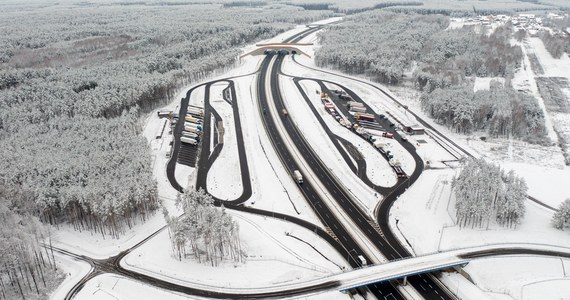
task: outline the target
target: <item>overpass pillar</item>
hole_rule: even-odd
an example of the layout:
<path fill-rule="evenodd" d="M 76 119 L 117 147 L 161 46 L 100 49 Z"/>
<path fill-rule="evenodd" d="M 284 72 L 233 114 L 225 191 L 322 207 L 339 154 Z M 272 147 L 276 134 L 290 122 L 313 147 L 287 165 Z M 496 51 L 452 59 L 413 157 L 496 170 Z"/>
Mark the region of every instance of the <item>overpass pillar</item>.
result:
<path fill-rule="evenodd" d="M 407 286 L 408 282 L 407 277 L 406 275 L 403 280 L 403 285 L 406 286 Z"/>

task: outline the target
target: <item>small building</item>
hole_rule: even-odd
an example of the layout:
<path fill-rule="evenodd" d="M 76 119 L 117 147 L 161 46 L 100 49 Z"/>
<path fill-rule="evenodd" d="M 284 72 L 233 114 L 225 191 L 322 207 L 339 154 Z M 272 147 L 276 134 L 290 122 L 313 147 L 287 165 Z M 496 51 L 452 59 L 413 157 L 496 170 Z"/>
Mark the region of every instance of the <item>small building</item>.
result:
<path fill-rule="evenodd" d="M 408 133 L 413 134 L 415 135 L 420 134 L 425 134 L 425 129 L 422 127 L 417 126 L 419 125 L 415 125 L 411 126 L 407 126 L 403 129 Z"/>

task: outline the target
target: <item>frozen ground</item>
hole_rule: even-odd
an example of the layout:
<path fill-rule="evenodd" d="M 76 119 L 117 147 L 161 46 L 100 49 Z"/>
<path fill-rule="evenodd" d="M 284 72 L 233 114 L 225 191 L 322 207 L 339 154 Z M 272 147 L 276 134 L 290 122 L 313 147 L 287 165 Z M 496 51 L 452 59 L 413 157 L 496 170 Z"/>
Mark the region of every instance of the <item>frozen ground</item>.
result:
<path fill-rule="evenodd" d="M 124 267 L 169 280 L 206 288 L 216 286 L 243 288 L 263 287 L 273 285 L 316 278 L 340 271 L 341 267 L 346 267 L 344 260 L 333 248 L 310 231 L 290 223 L 271 218 L 267 218 L 233 211 L 228 211 L 239 222 L 242 249 L 247 258 L 244 263 L 223 262 L 219 267 L 213 267 L 207 264 L 201 264 L 189 257 L 179 262 L 173 254 L 168 231 L 164 231 L 148 242 L 128 255 L 122 263 Z M 322 255 L 315 251 L 316 248 Z"/>

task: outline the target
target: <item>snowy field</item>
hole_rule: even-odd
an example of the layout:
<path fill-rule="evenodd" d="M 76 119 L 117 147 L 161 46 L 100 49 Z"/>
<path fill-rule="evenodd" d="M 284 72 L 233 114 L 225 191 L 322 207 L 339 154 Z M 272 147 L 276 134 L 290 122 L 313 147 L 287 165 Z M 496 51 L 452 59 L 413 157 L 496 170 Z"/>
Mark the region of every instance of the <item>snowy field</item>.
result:
<path fill-rule="evenodd" d="M 229 85 L 226 82 L 211 85 L 210 92 L 210 103 L 213 108 L 220 116 L 222 120 L 224 130 L 223 139 L 223 147 L 218 157 L 214 162 L 208 174 L 207 186 L 209 193 L 218 198 L 225 200 L 233 200 L 237 198 L 242 194 L 243 190 L 241 172 L 238 155 L 236 131 L 234 118 L 232 108 L 230 104 L 223 100 L 222 95 L 223 90 Z M 215 142 L 212 139 L 211 144 Z"/>
<path fill-rule="evenodd" d="M 192 258 L 187 258 L 180 261 L 174 257 L 168 231 L 164 231 L 128 255 L 121 264 L 126 268 L 183 284 L 207 289 L 217 287 L 253 288 L 263 287 L 297 281 L 303 281 L 328 275 L 340 271 L 342 267 L 349 267 L 334 249 L 310 231 L 290 223 L 254 215 L 228 211 L 235 219 L 240 227 L 241 246 L 246 258 L 244 263 L 223 262 L 220 266 L 215 267 L 198 262 Z"/>

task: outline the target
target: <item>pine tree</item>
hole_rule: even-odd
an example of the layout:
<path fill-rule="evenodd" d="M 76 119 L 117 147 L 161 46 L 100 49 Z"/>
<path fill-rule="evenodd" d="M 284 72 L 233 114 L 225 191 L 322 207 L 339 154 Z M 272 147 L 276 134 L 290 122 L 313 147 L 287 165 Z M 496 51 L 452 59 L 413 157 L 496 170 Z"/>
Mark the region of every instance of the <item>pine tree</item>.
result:
<path fill-rule="evenodd" d="M 558 211 L 553 215 L 551 222 L 553 226 L 557 229 L 562 230 L 570 225 L 570 197 L 560 204 Z"/>

